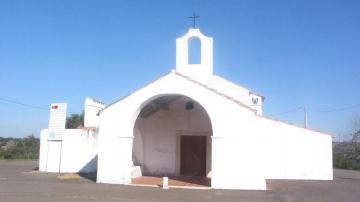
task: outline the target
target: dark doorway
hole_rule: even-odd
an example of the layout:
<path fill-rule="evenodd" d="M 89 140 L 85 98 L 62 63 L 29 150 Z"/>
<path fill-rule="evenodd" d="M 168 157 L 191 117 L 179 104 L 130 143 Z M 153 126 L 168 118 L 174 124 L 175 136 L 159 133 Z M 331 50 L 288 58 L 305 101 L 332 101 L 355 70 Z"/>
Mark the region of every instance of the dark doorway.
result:
<path fill-rule="evenodd" d="M 206 176 L 206 136 L 181 136 L 181 154 L 180 171 L 181 175 L 188 176 Z"/>

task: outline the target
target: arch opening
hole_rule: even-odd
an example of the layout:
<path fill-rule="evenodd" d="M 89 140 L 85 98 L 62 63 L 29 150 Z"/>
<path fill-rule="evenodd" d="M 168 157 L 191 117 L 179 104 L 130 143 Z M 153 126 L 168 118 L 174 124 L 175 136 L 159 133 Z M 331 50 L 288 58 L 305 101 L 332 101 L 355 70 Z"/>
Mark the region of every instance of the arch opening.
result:
<path fill-rule="evenodd" d="M 158 96 L 148 102 L 142 107 L 134 125 L 133 133 L 134 137 L 133 142 L 133 154 L 132 152 L 133 168 L 138 171 L 133 173 L 131 177 L 146 176 L 173 176 L 202 177 L 211 178 L 211 145 L 212 127 L 210 119 L 205 109 L 196 101 L 191 98 L 181 95 L 175 94 Z"/>
<path fill-rule="evenodd" d="M 193 38 L 189 38 L 188 43 L 188 64 L 201 64 L 201 42 L 199 38 L 197 37 L 191 37 Z"/>

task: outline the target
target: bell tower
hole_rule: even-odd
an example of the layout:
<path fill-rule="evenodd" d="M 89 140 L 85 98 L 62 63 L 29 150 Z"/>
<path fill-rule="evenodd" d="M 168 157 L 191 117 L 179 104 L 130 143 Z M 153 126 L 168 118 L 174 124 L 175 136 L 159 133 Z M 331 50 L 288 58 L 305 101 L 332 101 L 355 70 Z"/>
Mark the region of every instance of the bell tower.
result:
<path fill-rule="evenodd" d="M 190 28 L 188 32 L 182 37 L 176 39 L 176 71 L 185 75 L 197 78 L 202 77 L 206 77 L 213 74 L 213 39 L 202 34 L 198 28 Z M 201 54 L 200 52 L 201 58 L 199 64 L 189 64 L 189 43 L 194 37 L 200 40 L 201 48 L 200 47 Z"/>

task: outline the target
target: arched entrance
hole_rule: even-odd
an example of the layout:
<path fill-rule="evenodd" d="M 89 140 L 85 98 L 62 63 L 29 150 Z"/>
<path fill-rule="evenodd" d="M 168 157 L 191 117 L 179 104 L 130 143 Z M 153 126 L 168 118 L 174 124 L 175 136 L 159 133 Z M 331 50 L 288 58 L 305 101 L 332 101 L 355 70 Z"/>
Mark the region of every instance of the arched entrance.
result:
<path fill-rule="evenodd" d="M 135 122 L 133 133 L 134 137 L 133 142 L 132 158 L 133 162 L 133 170 L 132 177 L 145 176 L 167 176 L 172 177 L 176 176 L 197 178 L 201 177 L 209 179 L 211 176 L 211 145 L 212 127 L 210 119 L 207 112 L 198 102 L 191 98 L 182 95 L 174 94 L 170 94 L 156 97 L 145 102 Z"/>

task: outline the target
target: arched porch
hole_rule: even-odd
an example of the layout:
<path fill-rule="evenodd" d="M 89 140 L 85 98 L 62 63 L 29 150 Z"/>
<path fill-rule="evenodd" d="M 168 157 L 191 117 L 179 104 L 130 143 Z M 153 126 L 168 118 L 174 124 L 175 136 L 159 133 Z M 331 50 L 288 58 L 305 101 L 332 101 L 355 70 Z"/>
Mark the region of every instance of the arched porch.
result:
<path fill-rule="evenodd" d="M 204 107 L 192 98 L 177 94 L 167 94 L 151 98 L 144 102 L 134 124 L 132 154 L 132 173 L 133 183 L 144 183 L 144 179 L 152 179 L 146 183 L 158 183 L 160 178 L 164 176 L 170 177 L 170 183 L 179 184 L 182 180 L 187 185 L 203 185 L 210 186 L 212 153 L 212 143 L 211 139 L 212 133 L 212 127 L 210 119 Z M 139 176 L 147 176 L 140 179 Z"/>

